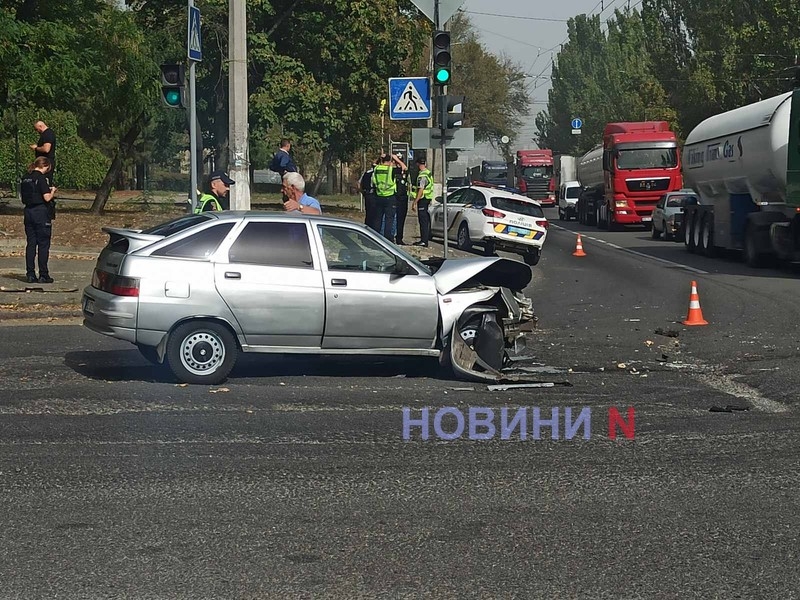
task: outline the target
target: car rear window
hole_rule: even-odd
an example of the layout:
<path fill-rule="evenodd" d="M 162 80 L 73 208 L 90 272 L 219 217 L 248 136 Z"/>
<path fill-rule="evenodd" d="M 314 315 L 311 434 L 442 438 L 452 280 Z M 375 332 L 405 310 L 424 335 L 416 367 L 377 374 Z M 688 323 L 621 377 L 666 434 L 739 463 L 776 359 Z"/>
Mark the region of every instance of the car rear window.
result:
<path fill-rule="evenodd" d="M 684 207 L 688 199 L 696 199 L 696 197 L 692 195 L 675 195 L 673 196 L 669 196 L 667 202 L 667 207 L 672 207 L 677 208 Z"/>
<path fill-rule="evenodd" d="M 193 215 L 185 215 L 142 231 L 142 233 L 155 235 L 159 235 L 167 237 L 194 226 L 201 223 L 207 222 L 210 216 L 203 214 Z"/>
<path fill-rule="evenodd" d="M 151 256 L 160 256 L 182 258 L 206 259 L 212 255 L 233 227 L 234 223 L 228 222 L 208 227 L 153 252 Z"/>
<path fill-rule="evenodd" d="M 494 207 L 499 210 L 503 210 L 514 213 L 529 216 L 543 218 L 544 214 L 542 208 L 538 205 L 531 202 L 527 202 L 513 198 L 499 197 L 492 197 L 491 202 Z"/>

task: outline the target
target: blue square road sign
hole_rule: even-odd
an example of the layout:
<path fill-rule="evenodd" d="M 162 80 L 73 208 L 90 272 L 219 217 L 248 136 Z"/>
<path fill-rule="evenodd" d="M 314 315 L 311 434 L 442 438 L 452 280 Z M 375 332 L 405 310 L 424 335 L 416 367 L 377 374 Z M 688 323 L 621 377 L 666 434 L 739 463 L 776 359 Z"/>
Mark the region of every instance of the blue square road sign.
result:
<path fill-rule="evenodd" d="M 389 78 L 389 107 L 391 120 L 403 120 L 426 119 L 431 118 L 431 88 L 429 79 L 425 77 L 411 77 L 401 78 Z"/>

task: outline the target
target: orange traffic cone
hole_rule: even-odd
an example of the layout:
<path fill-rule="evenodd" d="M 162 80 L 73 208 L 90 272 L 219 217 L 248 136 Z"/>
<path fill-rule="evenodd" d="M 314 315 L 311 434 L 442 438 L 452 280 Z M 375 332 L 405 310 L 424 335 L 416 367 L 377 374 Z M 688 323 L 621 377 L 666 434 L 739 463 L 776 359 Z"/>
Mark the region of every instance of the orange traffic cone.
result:
<path fill-rule="evenodd" d="M 587 256 L 583 249 L 582 242 L 580 233 L 577 236 L 576 248 L 572 255 L 578 257 L 583 257 Z"/>
<path fill-rule="evenodd" d="M 698 294 L 696 281 L 692 281 L 689 306 L 687 318 L 682 323 L 689 326 L 703 325 L 707 325 L 708 323 L 703 317 Z"/>

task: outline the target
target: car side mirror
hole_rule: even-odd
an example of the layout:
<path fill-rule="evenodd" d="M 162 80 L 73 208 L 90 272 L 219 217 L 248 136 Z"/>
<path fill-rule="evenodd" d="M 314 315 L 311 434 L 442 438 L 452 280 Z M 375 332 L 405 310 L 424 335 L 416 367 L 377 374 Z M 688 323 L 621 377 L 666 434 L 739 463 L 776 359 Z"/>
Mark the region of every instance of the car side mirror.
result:
<path fill-rule="evenodd" d="M 400 257 L 396 257 L 394 267 L 392 271 L 392 274 L 400 276 L 403 276 L 415 274 L 416 272 L 412 266 L 404 259 Z"/>

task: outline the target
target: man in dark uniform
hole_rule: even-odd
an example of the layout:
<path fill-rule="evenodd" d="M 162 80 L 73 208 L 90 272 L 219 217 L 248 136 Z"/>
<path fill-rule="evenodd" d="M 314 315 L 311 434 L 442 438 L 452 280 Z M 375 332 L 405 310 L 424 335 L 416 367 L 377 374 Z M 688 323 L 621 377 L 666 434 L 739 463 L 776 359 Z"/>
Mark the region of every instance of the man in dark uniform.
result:
<path fill-rule="evenodd" d="M 359 190 L 364 199 L 365 215 L 365 224 L 369 226 L 374 218 L 376 200 L 375 189 L 372 180 L 372 178 L 377 161 L 373 161 L 372 165 L 362 174 L 359 183 Z"/>
<path fill-rule="evenodd" d="M 395 243 L 398 245 L 406 245 L 403 239 L 404 233 L 404 226 L 408 211 L 408 203 L 409 199 L 408 192 L 408 174 L 407 170 L 400 167 L 394 167 L 394 176 L 397 183 L 396 200 L 396 232 Z"/>
<path fill-rule="evenodd" d="M 35 157 L 46 157 L 49 161 L 51 168 L 46 176 L 49 186 L 53 186 L 55 168 L 56 168 L 55 156 L 56 150 L 56 137 L 54 131 L 50 128 L 43 121 L 39 120 L 34 125 L 34 129 L 38 132 L 40 136 L 37 143 L 30 146 L 35 153 Z"/>
<path fill-rule="evenodd" d="M 194 212 L 198 214 L 207 211 L 218 211 L 229 210 L 229 200 L 228 195 L 231 186 L 235 184 L 234 180 L 230 178 L 226 172 L 218 170 L 213 172 L 209 176 L 209 193 L 202 194 L 199 198 Z"/>

